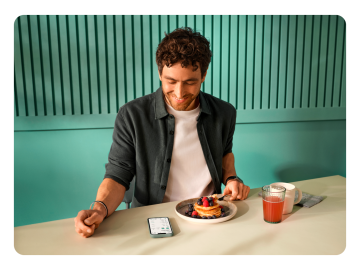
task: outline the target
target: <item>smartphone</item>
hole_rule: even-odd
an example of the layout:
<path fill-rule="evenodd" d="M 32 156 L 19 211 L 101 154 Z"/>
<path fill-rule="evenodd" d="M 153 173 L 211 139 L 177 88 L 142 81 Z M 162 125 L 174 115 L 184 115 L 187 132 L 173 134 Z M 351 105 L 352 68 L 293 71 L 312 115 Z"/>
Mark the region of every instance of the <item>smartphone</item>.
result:
<path fill-rule="evenodd" d="M 157 238 L 168 237 L 173 236 L 173 232 L 169 218 L 165 217 L 155 217 L 151 218 L 147 218 L 150 235 L 153 238 Z"/>

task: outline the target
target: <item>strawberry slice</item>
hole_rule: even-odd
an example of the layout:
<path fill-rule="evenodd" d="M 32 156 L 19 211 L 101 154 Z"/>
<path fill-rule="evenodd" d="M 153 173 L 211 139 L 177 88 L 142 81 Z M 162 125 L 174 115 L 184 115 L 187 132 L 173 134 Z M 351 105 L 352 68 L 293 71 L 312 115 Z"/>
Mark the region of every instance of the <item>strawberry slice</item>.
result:
<path fill-rule="evenodd" d="M 203 201 L 208 200 L 208 198 L 207 197 L 203 197 L 202 202 L 205 202 Z"/>
<path fill-rule="evenodd" d="M 198 215 L 197 211 L 193 211 L 191 215 L 193 216 L 194 215 Z"/>

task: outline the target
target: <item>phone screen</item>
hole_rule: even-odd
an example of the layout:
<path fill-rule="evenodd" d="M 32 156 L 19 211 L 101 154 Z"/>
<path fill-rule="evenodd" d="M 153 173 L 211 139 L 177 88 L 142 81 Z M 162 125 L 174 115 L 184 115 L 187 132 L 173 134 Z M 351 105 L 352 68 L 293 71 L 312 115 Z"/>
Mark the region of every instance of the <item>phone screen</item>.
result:
<path fill-rule="evenodd" d="M 167 234 L 172 233 L 171 227 L 168 218 L 149 218 L 148 220 L 151 234 Z"/>

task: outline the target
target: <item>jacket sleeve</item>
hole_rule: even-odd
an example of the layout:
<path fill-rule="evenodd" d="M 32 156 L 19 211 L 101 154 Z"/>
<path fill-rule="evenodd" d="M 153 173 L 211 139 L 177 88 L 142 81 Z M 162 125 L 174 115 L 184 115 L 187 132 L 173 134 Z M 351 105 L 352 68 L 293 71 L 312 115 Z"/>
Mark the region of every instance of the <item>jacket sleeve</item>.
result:
<path fill-rule="evenodd" d="M 113 140 L 109 154 L 108 158 L 108 162 L 105 166 L 106 170 L 104 178 L 110 178 L 124 186 L 128 190 L 131 182 L 136 173 L 135 149 L 134 144 L 135 139 L 131 131 L 128 127 L 124 115 L 124 109 L 120 108 L 115 121 L 114 129 L 112 138 Z"/>
<path fill-rule="evenodd" d="M 226 142 L 223 154 L 223 158 L 226 154 L 231 153 L 232 153 L 233 140 L 234 130 L 235 132 L 236 118 L 236 109 L 233 107 L 231 118 L 230 126 Z"/>

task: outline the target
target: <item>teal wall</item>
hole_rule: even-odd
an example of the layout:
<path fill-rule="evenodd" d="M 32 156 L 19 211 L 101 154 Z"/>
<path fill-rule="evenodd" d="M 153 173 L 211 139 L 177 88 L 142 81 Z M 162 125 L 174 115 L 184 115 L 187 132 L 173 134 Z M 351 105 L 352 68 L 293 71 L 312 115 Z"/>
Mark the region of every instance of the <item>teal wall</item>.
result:
<path fill-rule="evenodd" d="M 346 79 L 345 21 L 339 16 L 214 16 L 210 15 L 182 16 L 41 16 L 20 16 L 14 24 L 14 77 L 14 127 L 14 184 L 15 226 L 73 217 L 82 209 L 86 209 L 94 199 L 103 176 L 111 141 L 112 130 L 117 110 L 123 104 L 133 99 L 155 91 L 160 84 L 155 63 L 155 50 L 164 33 L 185 25 L 194 28 L 210 40 L 213 57 L 202 90 L 229 102 L 236 106 L 238 115 L 233 147 L 237 172 L 252 189 L 274 181 L 295 181 L 338 174 L 346 177 Z"/>

